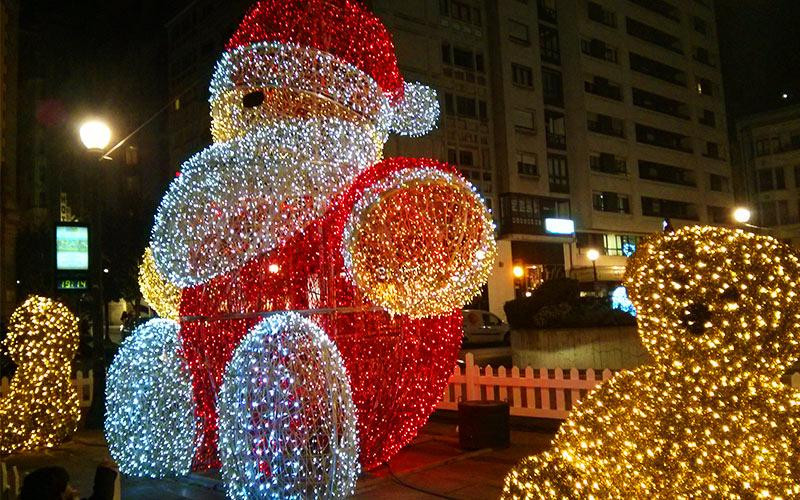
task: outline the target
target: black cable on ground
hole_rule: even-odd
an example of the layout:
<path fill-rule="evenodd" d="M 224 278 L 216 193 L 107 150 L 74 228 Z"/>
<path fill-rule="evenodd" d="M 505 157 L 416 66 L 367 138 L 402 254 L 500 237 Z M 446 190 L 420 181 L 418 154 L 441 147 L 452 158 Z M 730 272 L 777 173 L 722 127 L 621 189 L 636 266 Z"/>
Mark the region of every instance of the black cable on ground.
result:
<path fill-rule="evenodd" d="M 407 488 L 423 493 L 431 495 L 436 497 L 445 499 L 450 500 L 458 500 L 457 498 L 449 496 L 414 485 L 403 480 L 394 473 L 388 460 L 385 464 L 386 465 L 390 475 L 395 482 Z"/>

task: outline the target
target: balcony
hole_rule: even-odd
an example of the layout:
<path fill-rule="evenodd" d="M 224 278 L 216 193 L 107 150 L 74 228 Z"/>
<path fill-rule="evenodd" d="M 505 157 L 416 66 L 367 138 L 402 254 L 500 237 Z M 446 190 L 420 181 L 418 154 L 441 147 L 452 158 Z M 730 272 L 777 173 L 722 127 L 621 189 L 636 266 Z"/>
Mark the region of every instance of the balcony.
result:
<path fill-rule="evenodd" d="M 628 17 L 626 20 L 626 29 L 628 34 L 647 42 L 679 54 L 684 54 L 684 52 L 679 38 Z"/>
<path fill-rule="evenodd" d="M 629 55 L 630 68 L 635 71 L 667 82 L 673 84 L 685 87 L 687 86 L 687 77 L 686 72 L 663 63 L 648 58 L 632 52 Z"/>
<path fill-rule="evenodd" d="M 642 179 L 679 185 L 693 187 L 697 186 L 693 171 L 670 165 L 644 160 L 639 160 L 638 164 L 639 170 L 639 177 Z"/>
<path fill-rule="evenodd" d="M 678 22 L 680 21 L 680 17 L 679 10 L 673 5 L 663 0 L 629 0 L 633 3 L 658 14 L 671 20 Z"/>
<path fill-rule="evenodd" d="M 642 108 L 666 114 L 686 120 L 690 119 L 688 107 L 685 103 L 656 94 L 639 89 L 634 87 L 632 90 L 633 104 Z"/>
<path fill-rule="evenodd" d="M 604 41 L 595 38 L 591 39 L 581 39 L 581 50 L 583 53 L 592 57 L 610 62 L 617 63 L 618 61 L 618 53 L 616 48 L 607 45 Z"/>
<path fill-rule="evenodd" d="M 709 52 L 707 50 L 697 46 L 693 55 L 693 59 L 698 62 L 702 64 L 706 65 L 710 67 L 716 67 L 715 63 L 712 59 Z"/>
<path fill-rule="evenodd" d="M 499 234 L 521 234 L 542 235 L 547 234 L 545 230 L 544 219 L 558 217 L 559 215 L 568 217 L 569 211 L 569 201 L 552 198 L 540 197 L 517 193 L 505 193 L 500 195 L 500 215 Z"/>
<path fill-rule="evenodd" d="M 640 143 L 689 153 L 693 152 L 690 137 L 656 128 L 638 124 L 636 124 L 636 140 Z"/>
<path fill-rule="evenodd" d="M 597 155 L 590 156 L 590 168 L 592 171 L 617 175 L 625 175 L 627 172 L 627 166 L 625 158 L 616 157 L 614 154 L 606 153 L 601 153 Z"/>
<path fill-rule="evenodd" d="M 546 5 L 549 3 L 544 0 L 537 0 L 537 6 L 538 16 L 540 20 L 546 21 L 553 24 L 557 24 L 557 10 L 554 5 Z"/>
<path fill-rule="evenodd" d="M 623 138 L 625 137 L 624 128 L 624 122 L 620 119 L 615 118 L 605 115 L 596 115 L 596 118 L 589 117 L 587 124 L 588 130 L 600 134 Z"/>
<path fill-rule="evenodd" d="M 601 5 L 597 3 L 589 1 L 587 5 L 587 14 L 589 19 L 596 22 L 615 29 L 617 25 L 616 21 L 616 17 L 614 13 L 606 9 Z"/>
<path fill-rule="evenodd" d="M 584 81 L 584 87 L 586 92 L 595 95 L 619 101 L 622 101 L 622 91 L 620 86 L 609 82 L 610 81 L 604 78 L 594 77 L 593 81 Z"/>
<path fill-rule="evenodd" d="M 641 196 L 642 208 L 642 214 L 646 216 L 681 219 L 695 221 L 699 220 L 697 208 L 694 204 L 678 201 L 654 198 Z"/>
<path fill-rule="evenodd" d="M 548 148 L 566 150 L 566 138 L 565 134 L 562 134 L 550 132 L 546 132 L 546 142 Z"/>

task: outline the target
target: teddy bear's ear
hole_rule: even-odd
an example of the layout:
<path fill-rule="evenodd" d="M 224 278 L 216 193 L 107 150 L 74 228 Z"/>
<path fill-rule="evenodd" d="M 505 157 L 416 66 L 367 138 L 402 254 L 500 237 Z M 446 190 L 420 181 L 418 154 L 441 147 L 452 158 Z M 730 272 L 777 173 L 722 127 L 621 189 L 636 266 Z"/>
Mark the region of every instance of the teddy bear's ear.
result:
<path fill-rule="evenodd" d="M 424 135 L 436 128 L 440 112 L 440 108 L 436 91 L 432 88 L 416 82 L 404 82 L 404 100 L 395 107 L 391 127 L 391 131 L 399 135 L 417 137 Z"/>

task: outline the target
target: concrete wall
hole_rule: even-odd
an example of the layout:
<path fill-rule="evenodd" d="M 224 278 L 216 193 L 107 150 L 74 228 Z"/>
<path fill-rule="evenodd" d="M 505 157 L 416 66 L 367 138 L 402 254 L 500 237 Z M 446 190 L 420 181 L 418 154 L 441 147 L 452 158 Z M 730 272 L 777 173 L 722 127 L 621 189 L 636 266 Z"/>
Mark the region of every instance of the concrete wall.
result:
<path fill-rule="evenodd" d="M 635 327 L 601 327 L 603 328 L 566 329 L 514 330 L 511 335 L 512 363 L 521 368 L 531 366 L 535 368 L 630 369 L 650 361 L 649 355 L 642 346 Z"/>
<path fill-rule="evenodd" d="M 497 258 L 487 284 L 489 297 L 490 311 L 498 316 L 505 321 L 507 320 L 503 306 L 506 302 L 514 299 L 514 285 L 513 268 L 511 246 L 511 241 L 507 240 L 497 240 Z"/>

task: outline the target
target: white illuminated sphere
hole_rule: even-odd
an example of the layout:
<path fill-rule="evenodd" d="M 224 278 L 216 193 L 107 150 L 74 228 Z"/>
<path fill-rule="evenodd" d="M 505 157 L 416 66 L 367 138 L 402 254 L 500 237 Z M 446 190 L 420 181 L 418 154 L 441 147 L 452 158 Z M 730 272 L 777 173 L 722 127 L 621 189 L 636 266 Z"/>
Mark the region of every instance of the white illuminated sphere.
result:
<path fill-rule="evenodd" d="M 338 350 L 321 329 L 309 320 L 293 313 L 280 313 L 259 322 L 240 343 L 227 367 L 218 398 L 219 428 L 219 453 L 222 464 L 222 474 L 229 496 L 236 499 L 265 498 L 301 499 L 308 498 L 343 498 L 353 494 L 359 470 L 356 419 L 348 377 Z"/>
<path fill-rule="evenodd" d="M 87 149 L 94 150 L 102 150 L 106 148 L 110 142 L 111 136 L 111 130 L 104 122 L 97 120 L 91 120 L 82 124 L 79 130 L 80 137 L 83 144 Z"/>
<path fill-rule="evenodd" d="M 750 221 L 751 217 L 751 212 L 749 209 L 742 207 L 737 207 L 733 212 L 733 216 L 734 220 L 738 223 L 746 223 Z"/>
<path fill-rule="evenodd" d="M 111 456 L 119 465 L 120 472 L 127 475 L 156 478 L 189 474 L 196 449 L 198 434 L 190 371 L 183 357 L 178 336 L 180 325 L 170 320 L 157 318 L 151 320 L 135 329 L 131 336 L 123 341 L 109 369 L 106 387 L 106 409 L 105 432 Z"/>
<path fill-rule="evenodd" d="M 600 255 L 598 250 L 594 249 L 589 249 L 586 253 L 587 258 L 592 262 L 597 261 Z"/>

